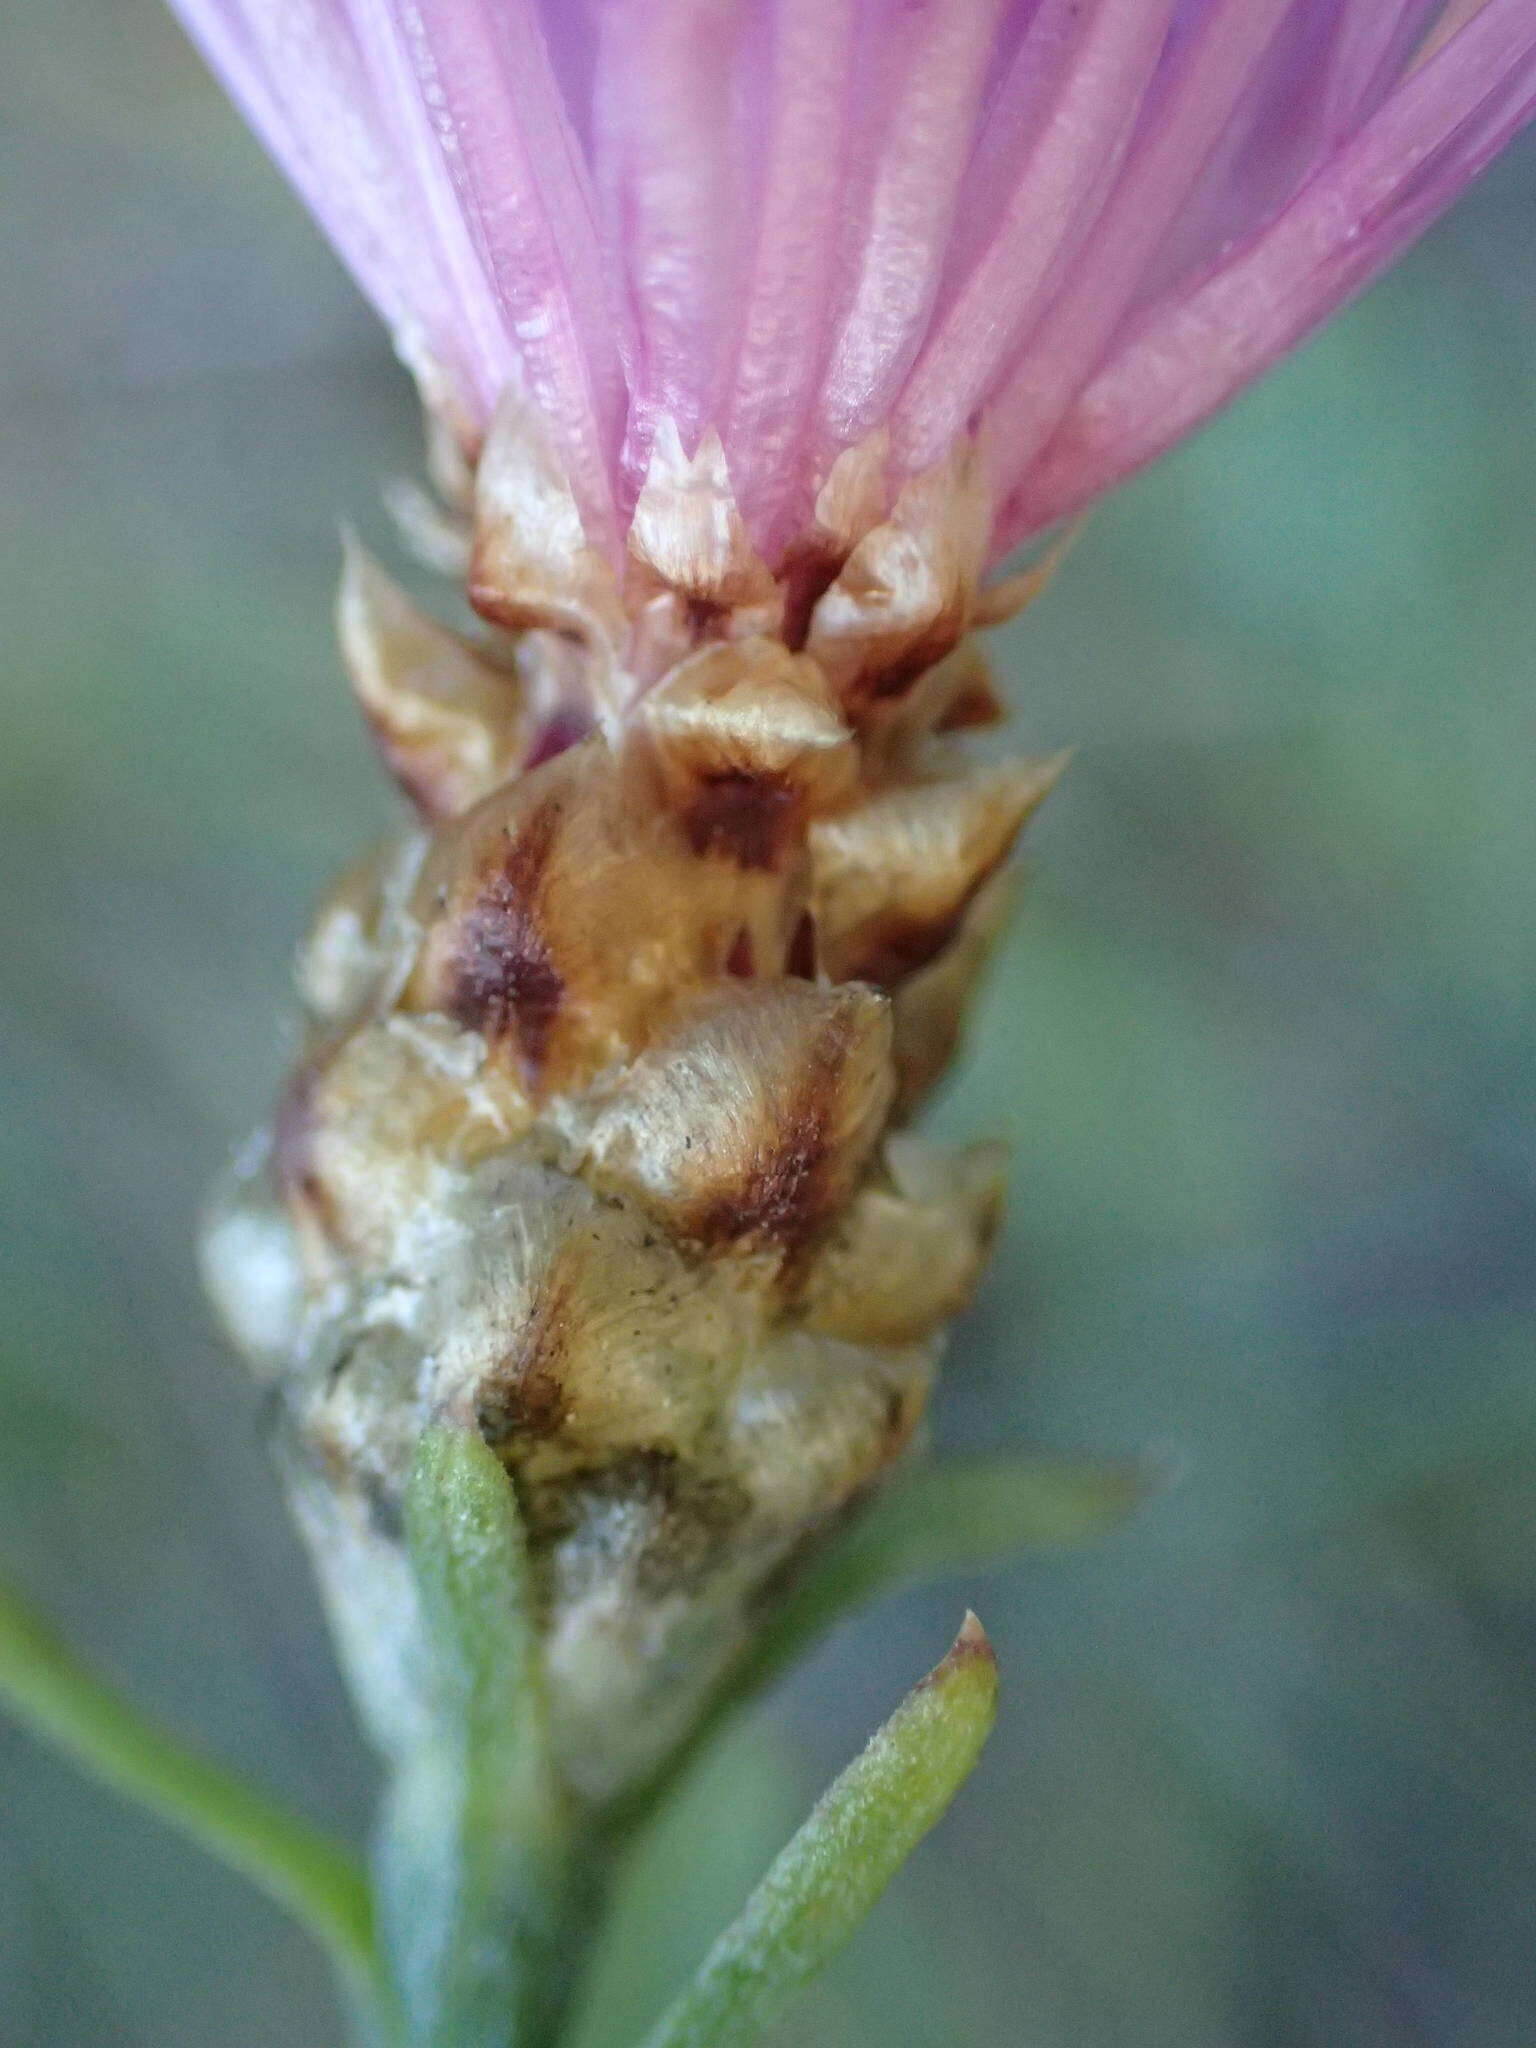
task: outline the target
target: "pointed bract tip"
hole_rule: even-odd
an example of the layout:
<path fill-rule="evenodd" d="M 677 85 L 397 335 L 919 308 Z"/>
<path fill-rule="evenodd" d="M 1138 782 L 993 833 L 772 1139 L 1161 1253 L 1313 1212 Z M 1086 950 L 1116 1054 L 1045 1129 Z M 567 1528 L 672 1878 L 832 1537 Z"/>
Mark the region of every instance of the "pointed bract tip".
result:
<path fill-rule="evenodd" d="M 926 1696 L 940 1695 L 945 1712 L 958 1711 L 977 1731 L 979 1747 L 994 1721 L 998 1691 L 998 1665 L 994 1647 L 975 1612 L 967 1610 L 958 1634 L 946 1655 L 914 1688 L 908 1698 L 914 1702 Z"/>
<path fill-rule="evenodd" d="M 1042 787 L 1040 801 L 1054 789 L 1065 774 L 1079 750 L 1078 744 L 1074 743 L 1042 759 L 1036 764 L 1038 779 Z"/>
<path fill-rule="evenodd" d="M 995 1667 L 996 1657 L 993 1646 L 979 1618 L 973 1610 L 967 1609 L 960 1629 L 950 1653 L 950 1659 L 956 1662 L 975 1659 L 984 1659 Z"/>
<path fill-rule="evenodd" d="M 978 594 L 972 616 L 973 624 L 983 629 L 1006 623 L 1034 604 L 1052 585 L 1063 564 L 1087 525 L 1090 514 L 1085 512 L 1068 524 L 1040 558 L 1014 574 L 1002 577 L 984 587 Z"/>
<path fill-rule="evenodd" d="M 997 1657 L 991 1641 L 975 1612 L 968 1609 L 949 1652 L 913 1687 L 910 1699 L 935 1690 L 945 1691 L 952 1685 L 968 1680 L 981 1683 L 988 1692 L 995 1695 L 997 1675 Z"/>

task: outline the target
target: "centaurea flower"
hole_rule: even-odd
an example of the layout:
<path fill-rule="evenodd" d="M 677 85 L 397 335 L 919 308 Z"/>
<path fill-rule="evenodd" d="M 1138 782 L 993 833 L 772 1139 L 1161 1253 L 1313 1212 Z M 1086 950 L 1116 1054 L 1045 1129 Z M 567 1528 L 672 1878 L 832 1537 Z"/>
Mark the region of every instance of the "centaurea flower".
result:
<path fill-rule="evenodd" d="M 920 1422 L 942 1333 L 980 1271 L 1000 1194 L 991 1147 L 944 1155 L 904 1127 L 947 1064 L 1000 911 L 1006 858 L 1060 761 L 972 762 L 960 735 L 1001 715 L 971 634 L 1026 602 L 1040 575 L 985 580 L 1014 546 L 1054 528 L 1193 429 L 1378 274 L 1536 110 L 1536 0 L 572 0 L 175 0 L 197 39 L 389 325 L 434 421 L 441 530 L 487 630 L 471 640 L 432 621 L 350 547 L 339 617 L 348 670 L 418 827 L 331 899 L 302 964 L 309 1041 L 280 1113 L 209 1234 L 210 1278 L 241 1344 L 281 1388 L 291 1484 L 375 1738 L 402 1767 L 424 1739 L 421 1618 L 400 1524 L 414 1446 L 445 1415 L 483 1437 L 511 1475 L 528 1534 L 557 1778 L 585 1811 L 608 1809 L 678 1748 L 774 1587 L 903 1454 Z"/>
<path fill-rule="evenodd" d="M 474 645 L 427 620 L 354 549 L 340 603 L 343 650 L 382 749 L 426 826 L 325 911 L 303 969 L 312 1038 L 263 1167 L 277 1198 L 257 1259 L 244 1210 L 214 1232 L 215 1281 L 240 1332 L 288 1389 L 299 1496 L 343 1618 L 369 1584 L 350 1642 L 383 1741 L 405 1740 L 404 1632 L 379 1628 L 377 1587 L 398 1570 L 395 1504 L 422 1420 L 446 1409 L 473 1421 L 514 1472 L 535 1537 L 565 1774 L 589 1798 L 609 1797 L 678 1740 L 769 1577 L 901 1453 L 921 1416 L 938 1333 L 978 1271 L 998 1199 L 990 1152 L 945 1159 L 899 1128 L 945 1066 L 998 913 L 998 871 L 1057 763 L 970 764 L 951 735 L 998 712 L 968 630 L 1006 615 L 1033 585 L 982 578 L 1012 545 L 1075 512 L 1202 420 L 1374 275 L 1457 194 L 1536 106 L 1536 0 L 918 0 L 177 0 L 196 37 L 387 320 L 435 419 L 474 604 L 496 630 Z"/>

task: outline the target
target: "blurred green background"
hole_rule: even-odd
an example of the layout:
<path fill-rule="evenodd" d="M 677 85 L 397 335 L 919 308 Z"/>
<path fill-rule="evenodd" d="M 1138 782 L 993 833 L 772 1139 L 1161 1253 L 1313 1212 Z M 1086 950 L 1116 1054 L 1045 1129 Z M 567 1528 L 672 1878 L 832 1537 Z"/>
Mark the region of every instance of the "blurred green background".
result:
<path fill-rule="evenodd" d="M 784 2039 L 818 2048 L 980 2041 L 1043 2048 L 1525 2048 L 1536 2034 L 1536 151 L 1527 146 L 1367 302 L 1206 436 L 1100 514 L 1052 594 L 1001 649 L 1027 744 L 1082 749 L 1034 838 L 1035 882 L 938 1125 L 1015 1139 L 1015 1192 L 1002 1255 L 955 1345 L 935 1424 L 940 1443 L 1155 1451 L 1182 1474 L 1131 1530 L 1096 1548 L 884 1605 L 840 1635 L 732 1741 L 635 1894 L 583 2048 L 624 2048 L 810 1799 L 975 1602 L 1004 1660 L 1006 1712 L 978 1780 Z M 336 1827 L 361 1831 L 371 1788 L 264 1452 L 258 1399 L 216 1340 L 193 1275 L 193 1215 L 226 1149 L 265 1110 L 283 1064 L 290 951 L 321 880 L 392 813 L 340 680 L 327 624 L 341 514 L 383 541 L 379 485 L 417 462 L 411 398 L 368 315 L 151 0 L 13 0 L 4 17 L 0 333 L 1 809 L 0 1561 L 144 1701 Z M 337 2041 L 321 1965 L 251 1893 L 0 1725 L 0 2042 L 7 2048 L 233 2048 Z"/>

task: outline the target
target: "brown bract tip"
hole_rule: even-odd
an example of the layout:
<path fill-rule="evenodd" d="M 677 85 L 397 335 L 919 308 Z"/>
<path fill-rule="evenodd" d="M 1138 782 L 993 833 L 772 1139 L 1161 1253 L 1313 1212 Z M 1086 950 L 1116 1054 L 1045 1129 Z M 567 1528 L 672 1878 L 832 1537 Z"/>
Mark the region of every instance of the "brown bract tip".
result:
<path fill-rule="evenodd" d="M 933 469 L 911 478 L 902 488 L 888 517 L 861 538 L 812 613 L 805 647 L 824 667 L 852 719 L 863 724 L 880 706 L 905 695 L 916 679 L 954 647 L 968 626 L 985 563 L 991 505 L 983 464 L 974 445 L 965 443 Z"/>
<path fill-rule="evenodd" d="M 1060 777 L 1066 756 L 992 764 L 884 791 L 864 805 L 813 825 L 810 838 L 814 874 L 812 900 L 829 970 L 838 979 L 857 977 L 888 988 L 929 964 L 955 936 L 968 905 L 1008 855 L 1020 830 Z"/>
<path fill-rule="evenodd" d="M 881 426 L 860 442 L 839 452 L 816 498 L 812 527 L 813 536 L 841 561 L 885 517 L 889 501 L 887 479 L 889 430 Z"/>
<path fill-rule="evenodd" d="M 350 534 L 343 533 L 344 567 L 336 605 L 338 636 L 350 680 L 389 770 L 424 818 L 435 824 L 459 814 L 517 773 L 526 755 L 534 710 L 522 678 L 494 667 L 469 643 L 417 607 Z"/>
<path fill-rule="evenodd" d="M 883 1127 L 892 1092 L 889 1005 L 871 990 L 852 987 L 826 991 L 787 981 L 722 984 L 633 1065 L 592 1127 L 588 1160 L 600 1180 L 634 1193 L 686 1237 L 706 1245 L 793 1248 L 845 1201 Z"/>
<path fill-rule="evenodd" d="M 1086 514 L 1066 528 L 1039 560 L 1016 574 L 1001 578 L 979 591 L 973 613 L 973 624 L 981 629 L 1005 623 L 1035 602 L 1049 587 L 1087 524 Z"/>
<path fill-rule="evenodd" d="M 624 619 L 617 579 L 609 561 L 589 542 L 570 482 L 552 453 L 538 416 L 510 389 L 498 407 L 476 471 L 475 532 L 468 588 L 471 603 L 485 616 L 506 627 L 556 626 L 592 643 L 618 644 L 624 635 Z"/>
<path fill-rule="evenodd" d="M 762 629 L 776 625 L 782 605 L 773 576 L 752 545 L 735 500 L 718 434 L 706 432 L 691 459 L 685 452 L 676 423 L 668 417 L 658 424 L 645 481 L 637 499 L 628 541 L 629 551 L 642 570 L 695 604 L 724 613 L 750 610 Z"/>
<path fill-rule="evenodd" d="M 707 646 L 685 661 L 638 705 L 631 727 L 634 753 L 653 770 L 660 797 L 678 813 L 695 853 L 723 855 L 745 868 L 771 868 L 800 840 L 807 815 L 844 799 L 856 785 L 857 757 L 852 735 L 842 721 L 818 667 L 763 636 Z"/>

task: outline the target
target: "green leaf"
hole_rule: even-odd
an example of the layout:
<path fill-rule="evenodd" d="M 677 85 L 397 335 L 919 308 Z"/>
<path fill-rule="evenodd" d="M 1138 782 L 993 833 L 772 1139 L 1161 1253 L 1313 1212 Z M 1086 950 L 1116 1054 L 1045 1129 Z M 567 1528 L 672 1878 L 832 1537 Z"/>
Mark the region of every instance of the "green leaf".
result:
<path fill-rule="evenodd" d="M 423 1437 L 406 1494 L 406 1533 L 421 1609 L 425 1677 L 431 1692 L 427 1728 L 415 1751 L 404 1759 L 387 1798 L 379 1862 L 381 1912 L 414 2040 L 426 2048 L 506 2048 L 548 2039 L 562 1979 L 558 1953 L 568 1905 L 570 1844 L 564 1803 L 550 1766 L 526 1554 L 513 1487 L 495 1457 L 473 1432 L 438 1427 Z"/>
<path fill-rule="evenodd" d="M 941 1462 L 891 1482 L 765 1612 L 754 1635 L 687 1740 L 655 1775 L 614 1806 L 606 1824 L 618 1838 L 641 1826 L 738 1708 L 791 1666 L 839 1619 L 871 1599 L 912 1583 L 992 1568 L 1024 1550 L 1087 1541 L 1122 1522 L 1149 1491 L 1152 1474 L 1143 1466 L 1085 1459 L 1007 1453 Z"/>
<path fill-rule="evenodd" d="M 354 1998 L 367 2005 L 380 1985 L 369 1891 L 359 1863 L 345 1848 L 215 1764 L 183 1746 L 78 1663 L 55 1633 L 8 1590 L 0 1586 L 0 1696 L 20 1719 L 116 1791 L 151 1810 L 253 1882 L 325 1946 Z"/>
<path fill-rule="evenodd" d="M 842 1950 L 922 1837 L 938 1821 L 973 1767 L 994 1721 L 998 1678 L 992 1650 L 974 1615 L 968 1615 L 955 1645 L 940 1665 L 909 1694 L 863 1752 L 838 1778 L 772 1866 L 734 1924 L 718 1940 L 694 1979 L 650 2035 L 645 2048 L 742 2048 L 756 2040 L 799 1990 Z"/>

